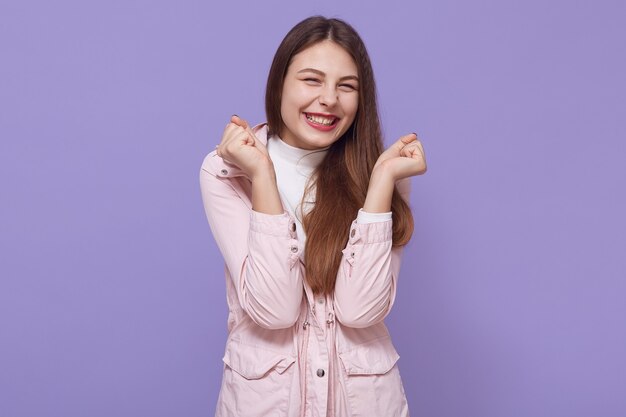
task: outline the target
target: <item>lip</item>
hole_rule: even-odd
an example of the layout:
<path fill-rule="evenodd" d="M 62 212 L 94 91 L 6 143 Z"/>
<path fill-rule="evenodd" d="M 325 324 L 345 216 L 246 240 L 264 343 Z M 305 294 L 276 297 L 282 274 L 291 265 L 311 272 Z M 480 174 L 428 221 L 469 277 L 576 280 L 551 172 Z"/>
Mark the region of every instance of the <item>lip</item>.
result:
<path fill-rule="evenodd" d="M 339 119 L 340 119 L 339 117 L 333 114 L 321 113 L 309 112 L 305 112 L 303 113 L 315 116 L 328 117 L 328 118 L 333 117 Z"/>
<path fill-rule="evenodd" d="M 314 129 L 326 132 L 334 130 L 338 125 L 340 118 L 334 115 L 330 114 L 317 113 L 309 112 L 303 112 L 302 114 L 305 122 Z M 307 115 L 326 117 L 330 118 L 331 117 L 336 118 L 333 124 L 328 126 L 316 124 L 308 120 Z"/>

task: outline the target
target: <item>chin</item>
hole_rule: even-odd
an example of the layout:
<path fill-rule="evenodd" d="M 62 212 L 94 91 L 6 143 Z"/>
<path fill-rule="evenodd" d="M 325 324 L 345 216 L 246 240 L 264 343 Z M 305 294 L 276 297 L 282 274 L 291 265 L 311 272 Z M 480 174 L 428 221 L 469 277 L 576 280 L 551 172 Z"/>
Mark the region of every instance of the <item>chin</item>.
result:
<path fill-rule="evenodd" d="M 316 149 L 326 148 L 330 146 L 339 140 L 343 134 L 343 133 L 337 137 L 325 137 L 311 138 L 302 142 L 311 147 L 318 148 Z"/>

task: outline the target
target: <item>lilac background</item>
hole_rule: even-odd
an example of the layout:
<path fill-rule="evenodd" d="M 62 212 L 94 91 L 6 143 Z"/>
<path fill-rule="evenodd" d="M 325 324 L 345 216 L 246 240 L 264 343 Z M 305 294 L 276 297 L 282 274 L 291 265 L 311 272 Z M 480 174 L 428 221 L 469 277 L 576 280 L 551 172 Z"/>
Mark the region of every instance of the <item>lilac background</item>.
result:
<path fill-rule="evenodd" d="M 226 326 L 226 309 L 222 265 L 203 213 L 197 178 L 202 157 L 217 143 L 228 117 L 235 112 L 254 123 L 263 121 L 263 89 L 271 57 L 288 28 L 303 18 L 316 13 L 348 19 L 363 35 L 375 65 L 385 132 L 390 141 L 403 133 L 418 131 L 430 161 L 428 174 L 414 180 L 413 204 L 417 229 L 406 253 L 397 301 L 388 323 L 401 358 L 400 366 L 413 416 L 445 417 L 626 416 L 626 188 L 624 20 L 626 8 L 621 1 L 465 1 L 435 0 L 416 2 L 250 2 L 232 5 L 195 1 L 14 1 L 0 4 L 0 278 L 0 417 L 211 416 L 220 382 Z"/>

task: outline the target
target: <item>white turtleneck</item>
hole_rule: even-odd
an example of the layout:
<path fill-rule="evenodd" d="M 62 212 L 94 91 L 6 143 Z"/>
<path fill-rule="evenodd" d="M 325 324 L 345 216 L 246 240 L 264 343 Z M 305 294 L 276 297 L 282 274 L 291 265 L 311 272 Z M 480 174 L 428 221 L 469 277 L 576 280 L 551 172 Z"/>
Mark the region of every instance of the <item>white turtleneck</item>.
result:
<path fill-rule="evenodd" d="M 289 145 L 276 136 L 270 136 L 267 142 L 267 148 L 275 170 L 278 189 L 286 210 L 295 218 L 299 241 L 305 246 L 306 237 L 302 223 L 301 201 L 308 181 L 314 170 L 325 157 L 327 150 L 314 151 L 301 149 Z M 372 223 L 390 220 L 392 216 L 391 212 L 383 213 L 368 213 L 360 209 L 357 218 L 357 223 Z M 307 202 L 314 202 L 314 195 L 307 197 Z M 304 212 L 310 210 L 311 206 L 305 203 Z"/>

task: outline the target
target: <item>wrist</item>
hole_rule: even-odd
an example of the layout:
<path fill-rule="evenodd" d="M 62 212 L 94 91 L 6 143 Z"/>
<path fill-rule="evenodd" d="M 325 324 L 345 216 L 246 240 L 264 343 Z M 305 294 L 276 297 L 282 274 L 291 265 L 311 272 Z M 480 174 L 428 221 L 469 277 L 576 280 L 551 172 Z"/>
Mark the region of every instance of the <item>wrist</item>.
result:
<path fill-rule="evenodd" d="M 274 170 L 272 165 L 271 169 L 258 171 L 256 175 L 251 178 L 252 184 L 252 209 L 262 213 L 274 215 L 283 213 L 283 208 L 277 186 L 276 178 Z"/>
<path fill-rule="evenodd" d="M 253 183 L 255 182 L 276 181 L 276 177 L 274 167 L 272 161 L 268 159 L 268 160 L 261 163 L 257 166 L 255 170 L 251 173 L 250 178 Z"/>
<path fill-rule="evenodd" d="M 374 168 L 370 176 L 370 187 L 373 185 L 380 187 L 393 187 L 397 180 L 394 174 L 388 165 L 383 163 L 378 166 Z"/>
<path fill-rule="evenodd" d="M 376 165 L 372 171 L 371 180 L 376 179 L 379 181 L 384 181 L 394 183 L 401 178 L 396 178 L 397 174 L 394 170 L 393 164 L 389 163 L 389 160 L 386 160 Z"/>
<path fill-rule="evenodd" d="M 363 210 L 370 213 L 383 213 L 391 211 L 391 202 L 395 185 L 395 180 L 388 169 L 381 169 L 377 168 L 372 173 L 365 202 L 363 206 Z"/>

